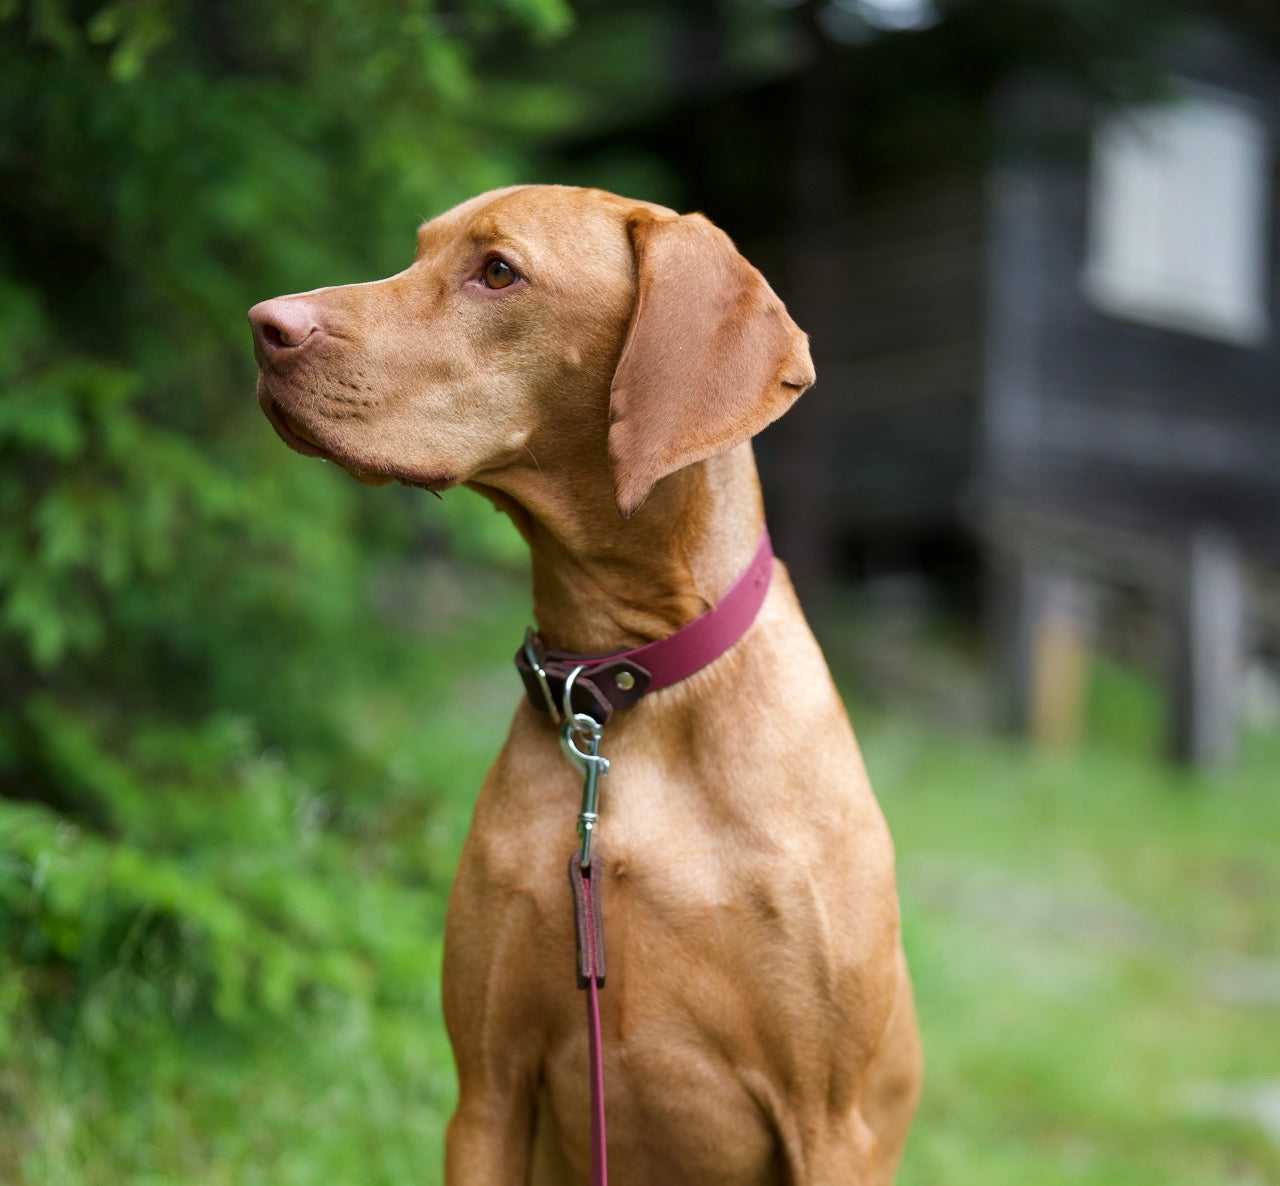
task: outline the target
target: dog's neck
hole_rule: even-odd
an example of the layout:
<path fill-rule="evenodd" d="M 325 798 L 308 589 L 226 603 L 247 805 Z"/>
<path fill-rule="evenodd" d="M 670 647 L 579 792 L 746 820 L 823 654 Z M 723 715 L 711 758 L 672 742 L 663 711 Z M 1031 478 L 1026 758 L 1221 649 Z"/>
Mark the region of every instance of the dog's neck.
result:
<path fill-rule="evenodd" d="M 591 477 L 579 474 L 556 482 L 546 474 L 510 474 L 477 488 L 511 516 L 530 546 L 535 620 L 545 644 L 551 649 L 587 654 L 603 654 L 666 637 L 713 606 L 750 561 L 759 542 L 764 510 L 753 456 L 749 442 L 662 480 L 630 520 L 619 518 L 610 488 L 586 489 Z"/>

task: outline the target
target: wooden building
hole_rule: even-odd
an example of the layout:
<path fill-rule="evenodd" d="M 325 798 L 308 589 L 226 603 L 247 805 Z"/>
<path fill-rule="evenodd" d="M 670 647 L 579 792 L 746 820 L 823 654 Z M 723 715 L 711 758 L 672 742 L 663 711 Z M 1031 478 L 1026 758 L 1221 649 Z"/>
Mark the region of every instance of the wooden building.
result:
<path fill-rule="evenodd" d="M 1011 722 L 1049 738 L 1071 733 L 1078 696 L 1079 654 L 1119 596 L 1144 605 L 1157 626 L 1153 640 L 1171 692 L 1170 743 L 1175 757 L 1205 764 L 1231 756 L 1238 692 L 1250 653 L 1277 641 L 1272 586 L 1280 567 L 1280 336 L 1274 323 L 1280 289 L 1280 176 L 1275 149 L 1278 105 L 1274 74 L 1238 43 L 1214 37 L 1196 44 L 1176 66 L 1168 101 L 1142 108 L 1096 112 L 1061 90 L 1026 84 L 1005 96 L 997 114 L 1012 149 L 987 187 L 985 340 L 977 479 L 980 531 L 990 550 L 1006 712 Z M 1044 150 L 1046 128 L 1063 144 L 1087 144 L 1083 157 Z"/>
<path fill-rule="evenodd" d="M 1001 87 L 990 110 L 993 165 L 862 173 L 823 130 L 831 89 L 774 87 L 725 105 L 695 105 L 644 138 L 685 180 L 685 200 L 712 213 L 768 275 L 812 337 L 820 382 L 760 443 L 762 471 L 781 548 L 811 591 L 834 569 L 883 564 L 949 569 L 985 591 L 1005 721 L 1050 741 L 1071 735 L 1079 715 L 1083 658 L 1094 638 L 1142 623 L 1144 658 L 1169 676 L 1172 753 L 1195 763 L 1222 760 L 1232 751 L 1235 695 L 1248 654 L 1280 650 L 1280 153 L 1280 82 L 1275 61 L 1232 34 L 1207 33 L 1180 49 L 1161 102 L 1101 110 L 1070 86 L 1026 78 Z M 793 129 L 785 169 L 766 174 L 749 147 L 772 124 L 774 135 Z"/>

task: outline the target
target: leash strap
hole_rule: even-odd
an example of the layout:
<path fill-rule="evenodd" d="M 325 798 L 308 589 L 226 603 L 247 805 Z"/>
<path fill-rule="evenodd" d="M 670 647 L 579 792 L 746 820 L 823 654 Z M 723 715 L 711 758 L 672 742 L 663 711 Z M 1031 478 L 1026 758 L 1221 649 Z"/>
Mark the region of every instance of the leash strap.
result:
<path fill-rule="evenodd" d="M 575 850 L 570 859 L 568 873 L 574 901 L 577 957 L 578 957 L 577 984 L 579 989 L 587 988 L 590 981 L 601 987 L 605 984 L 604 944 L 600 906 L 600 865 L 598 856 L 591 855 L 589 867 L 584 869 L 580 850 Z"/>
<path fill-rule="evenodd" d="M 607 1164 L 602 1041 L 598 991 L 605 981 L 604 945 L 600 908 L 599 858 L 593 856 L 587 869 L 582 868 L 581 851 L 575 850 L 569 860 L 568 872 L 574 900 L 578 964 L 578 987 L 586 989 L 589 1057 L 590 1113 L 590 1186 L 607 1186 Z"/>
<path fill-rule="evenodd" d="M 733 646 L 753 622 L 767 594 L 772 572 L 773 551 L 766 527 L 752 560 L 713 608 L 666 638 L 632 649 L 601 656 L 582 655 L 546 650 L 537 634 L 530 629 L 514 660 L 533 708 L 559 718 L 567 677 L 577 672 L 568 703 L 573 712 L 590 715 L 603 725 L 614 711 L 632 705 L 645 694 L 678 683 L 708 665 Z"/>

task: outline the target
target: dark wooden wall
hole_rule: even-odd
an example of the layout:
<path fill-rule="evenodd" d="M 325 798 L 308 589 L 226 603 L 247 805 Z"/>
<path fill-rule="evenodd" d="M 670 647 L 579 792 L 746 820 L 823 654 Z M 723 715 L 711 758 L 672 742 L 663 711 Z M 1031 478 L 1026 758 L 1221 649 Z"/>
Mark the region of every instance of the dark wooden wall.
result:
<path fill-rule="evenodd" d="M 992 177 L 988 243 L 989 301 L 983 463 L 985 501 L 999 508 L 1041 511 L 1159 535 L 1178 536 L 1200 522 L 1227 528 L 1248 552 L 1271 563 L 1280 562 L 1280 322 L 1280 171 L 1272 180 L 1268 309 L 1273 319 L 1271 337 L 1259 348 L 1246 348 L 1129 322 L 1102 314 L 1089 304 L 1080 281 L 1086 256 L 1088 171 L 1064 160 L 1013 160 Z"/>
<path fill-rule="evenodd" d="M 984 187 L 977 176 L 939 179 L 935 184 L 855 194 L 833 215 L 826 231 L 792 245 L 790 259 L 771 259 L 767 244 L 743 246 L 770 271 L 803 327 L 810 333 L 819 382 L 792 412 L 759 443 L 762 470 L 771 505 L 790 521 L 807 516 L 829 566 L 840 547 L 881 540 L 908 541 L 923 534 L 960 531 L 964 504 L 971 485 L 982 366 Z"/>

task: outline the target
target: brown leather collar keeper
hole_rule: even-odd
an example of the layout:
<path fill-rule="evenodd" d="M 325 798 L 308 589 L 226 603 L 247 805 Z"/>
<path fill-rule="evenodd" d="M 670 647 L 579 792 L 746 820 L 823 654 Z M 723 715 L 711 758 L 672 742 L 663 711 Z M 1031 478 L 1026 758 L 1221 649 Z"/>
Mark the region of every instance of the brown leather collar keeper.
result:
<path fill-rule="evenodd" d="M 631 706 L 645 694 L 675 684 L 707 666 L 733 646 L 753 622 L 765 598 L 772 573 L 773 552 L 766 527 L 753 560 L 713 608 L 666 638 L 632 649 L 599 656 L 546 651 L 539 636 L 531 628 L 514 660 L 533 708 L 560 719 L 564 687 L 572 671 L 580 670 L 571 690 L 571 710 L 588 714 L 603 725 L 615 710 Z"/>

